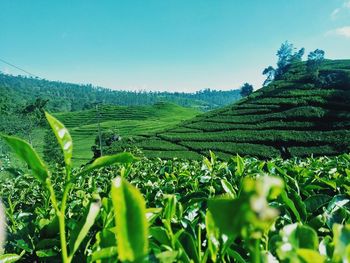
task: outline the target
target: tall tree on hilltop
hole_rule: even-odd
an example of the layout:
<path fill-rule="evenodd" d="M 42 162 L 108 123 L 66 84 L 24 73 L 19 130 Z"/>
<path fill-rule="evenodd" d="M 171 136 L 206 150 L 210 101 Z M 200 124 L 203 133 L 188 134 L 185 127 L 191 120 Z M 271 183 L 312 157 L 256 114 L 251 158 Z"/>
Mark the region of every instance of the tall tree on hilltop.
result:
<path fill-rule="evenodd" d="M 270 66 L 264 69 L 263 74 L 263 75 L 267 75 L 267 79 L 265 80 L 263 85 L 265 86 L 269 84 L 272 80 L 276 79 L 280 79 L 288 70 L 291 64 L 299 62 L 301 62 L 305 52 L 304 48 L 299 49 L 297 52 L 293 45 L 294 44 L 287 42 L 289 41 L 285 41 L 278 50 L 276 54 L 278 58 L 277 64 L 277 68 L 275 69 L 274 67 Z"/>
<path fill-rule="evenodd" d="M 250 95 L 253 91 L 253 87 L 252 85 L 248 83 L 244 83 L 244 84 L 241 88 L 240 93 L 242 97 L 246 97 Z"/>
<path fill-rule="evenodd" d="M 307 63 L 307 70 L 314 80 L 317 80 L 318 78 L 319 72 L 319 68 L 322 63 L 324 60 L 325 53 L 323 50 L 317 49 L 309 53 Z"/>

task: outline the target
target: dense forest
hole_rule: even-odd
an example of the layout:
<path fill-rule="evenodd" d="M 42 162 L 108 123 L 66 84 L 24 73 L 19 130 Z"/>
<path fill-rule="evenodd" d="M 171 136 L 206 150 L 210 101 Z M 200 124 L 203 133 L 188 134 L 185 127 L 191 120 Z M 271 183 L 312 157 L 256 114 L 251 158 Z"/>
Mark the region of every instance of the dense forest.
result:
<path fill-rule="evenodd" d="M 34 102 L 37 97 L 48 101 L 46 109 L 53 112 L 62 112 L 83 110 L 93 108 L 96 103 L 103 104 L 110 104 L 124 106 L 128 106 L 151 105 L 160 101 L 168 101 L 186 107 L 192 107 L 206 111 L 226 105 L 235 101 L 240 98 L 240 91 L 237 89 L 226 91 L 206 89 L 198 91 L 194 93 L 176 92 L 142 91 L 129 91 L 115 90 L 94 86 L 90 84 L 86 85 L 61 82 L 22 76 L 15 76 L 4 74 L 0 72 L 0 112 L 6 112 L 12 111 L 8 108 L 18 107 L 20 104 L 24 107 L 29 104 Z"/>

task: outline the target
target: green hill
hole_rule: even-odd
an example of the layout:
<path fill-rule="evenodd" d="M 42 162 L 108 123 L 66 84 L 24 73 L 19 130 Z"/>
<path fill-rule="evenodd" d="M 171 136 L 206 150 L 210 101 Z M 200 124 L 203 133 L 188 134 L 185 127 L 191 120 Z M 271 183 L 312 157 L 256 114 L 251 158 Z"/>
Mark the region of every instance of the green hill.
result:
<path fill-rule="evenodd" d="M 74 141 L 74 155 L 76 164 L 82 164 L 90 160 L 92 156 L 91 146 L 95 144 L 95 139 L 98 134 L 98 120 L 100 120 L 101 130 L 104 131 L 111 129 L 116 130 L 121 137 L 125 137 L 136 136 L 140 134 L 147 134 L 152 133 L 172 127 L 184 120 L 192 118 L 200 113 L 193 109 L 181 107 L 175 104 L 160 102 L 150 106 L 132 106 L 128 107 L 124 106 L 101 105 L 98 110 L 94 109 L 82 111 L 62 113 L 58 113 L 54 114 L 69 130 Z"/>
<path fill-rule="evenodd" d="M 151 105 L 158 102 L 165 101 L 177 104 L 186 107 L 191 107 L 205 111 L 224 106 L 229 104 L 241 98 L 239 89 L 225 91 L 205 89 L 192 93 L 177 92 L 131 91 L 115 90 L 89 85 L 84 85 L 34 78 L 8 75 L 0 73 L 0 112 L 6 113 L 16 109 L 20 109 L 40 98 L 49 101 L 44 109 L 54 112 L 78 111 L 93 108 L 95 103 L 126 106 Z"/>
<path fill-rule="evenodd" d="M 146 156 L 150 157 L 173 158 L 200 158 L 200 154 L 206 155 L 210 149 L 223 158 L 227 157 L 233 154 L 248 155 L 265 158 L 282 155 L 282 157 L 316 155 L 333 155 L 344 152 L 349 152 L 350 146 L 350 60 L 326 60 L 321 65 L 317 79 L 312 78 L 307 72 L 305 63 L 294 64 L 281 78 L 236 103 L 229 106 L 200 115 L 192 119 L 188 120 L 173 128 L 137 139 L 137 143 L 117 142 L 108 151 L 115 152 L 136 146 L 142 149 Z"/>

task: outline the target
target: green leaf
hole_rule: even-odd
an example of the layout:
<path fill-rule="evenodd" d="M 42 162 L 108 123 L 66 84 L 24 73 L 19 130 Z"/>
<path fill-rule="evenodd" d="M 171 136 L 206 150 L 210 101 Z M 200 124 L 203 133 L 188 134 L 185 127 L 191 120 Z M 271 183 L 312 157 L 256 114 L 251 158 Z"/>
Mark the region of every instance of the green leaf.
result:
<path fill-rule="evenodd" d="M 180 242 L 183 249 L 192 262 L 199 262 L 199 258 L 197 249 L 196 248 L 196 244 L 192 236 L 188 232 L 184 231 L 183 231 L 179 237 L 178 240 Z"/>
<path fill-rule="evenodd" d="M 86 167 L 80 174 L 83 174 L 91 171 L 97 169 L 104 167 L 109 166 L 116 163 L 128 164 L 133 162 L 136 160 L 137 160 L 132 154 L 128 153 L 124 152 L 126 153 L 120 153 L 115 155 L 107 156 L 100 157 L 95 160 L 94 161 L 94 162 Z"/>
<path fill-rule="evenodd" d="M 164 263 L 169 263 L 176 262 L 176 259 L 179 253 L 176 251 L 166 251 L 156 254 L 156 258 L 161 262 Z"/>
<path fill-rule="evenodd" d="M 176 196 L 174 195 L 166 195 L 165 197 L 167 198 L 167 202 L 164 209 L 164 216 L 165 218 L 168 222 L 170 224 L 172 219 L 175 217 L 176 213 L 176 207 L 177 203 Z"/>
<path fill-rule="evenodd" d="M 219 252 L 220 243 L 219 242 L 219 233 L 218 229 L 215 225 L 215 223 L 213 217 L 213 216 L 210 211 L 207 211 L 205 220 L 206 224 L 206 231 L 207 235 L 208 247 L 210 253 L 211 259 L 214 263 L 215 261 L 216 263 L 217 255 Z"/>
<path fill-rule="evenodd" d="M 98 201 L 92 202 L 91 203 L 89 209 L 80 222 L 79 222 L 77 227 L 76 227 L 71 235 L 70 246 L 70 257 L 73 257 L 74 254 L 78 249 L 81 243 L 84 239 L 93 225 L 97 216 L 99 213 L 101 207 L 101 203 L 99 199 Z"/>
<path fill-rule="evenodd" d="M 323 194 L 316 194 L 318 195 L 313 195 L 307 198 L 305 201 L 306 208 L 309 213 L 312 213 L 316 211 L 327 203 L 328 203 L 331 198 L 331 196 Z"/>
<path fill-rule="evenodd" d="M 298 249 L 305 249 L 317 251 L 319 243 L 318 242 L 318 237 L 316 231 L 310 227 L 304 225 L 298 224 L 292 224 L 284 226 L 280 233 L 281 241 L 278 246 L 277 253 L 280 259 L 294 259 L 298 257 Z"/>
<path fill-rule="evenodd" d="M 3 135 L 1 136 L 19 157 L 27 163 L 29 167 L 32 171 L 34 176 L 41 182 L 45 182 L 46 178 L 48 178 L 49 174 L 46 166 L 34 149 L 28 143 L 21 139 L 13 136 L 7 136 Z"/>
<path fill-rule="evenodd" d="M 115 246 L 111 247 L 103 248 L 97 251 L 93 252 L 91 257 L 91 261 L 94 262 L 98 260 L 105 259 L 110 259 L 116 256 L 117 256 L 117 247 L 113 247 Z"/>
<path fill-rule="evenodd" d="M 165 245 L 171 247 L 171 242 L 167 233 L 166 229 L 162 227 L 158 226 L 154 226 L 156 227 L 152 227 L 149 229 L 150 235 L 162 245 Z"/>
<path fill-rule="evenodd" d="M 61 148 L 63 152 L 64 160 L 67 167 L 71 167 L 71 161 L 73 150 L 73 144 L 72 139 L 68 131 L 63 124 L 51 115 L 45 111 L 45 115 L 48 122 L 54 133 Z"/>
<path fill-rule="evenodd" d="M 10 263 L 15 262 L 21 259 L 22 255 L 23 256 L 25 252 L 25 250 L 23 250 L 20 255 L 16 254 L 6 254 L 0 255 L 0 262 L 3 263 Z"/>
<path fill-rule="evenodd" d="M 246 221 L 246 214 L 251 213 L 250 209 L 249 204 L 250 203 L 239 200 L 240 199 L 235 200 L 227 198 L 218 198 L 208 200 L 208 209 L 213 216 L 214 223 L 219 229 L 221 234 L 224 234 L 230 237 L 235 237 L 240 233 L 240 229 L 245 226 L 244 225 Z"/>
<path fill-rule="evenodd" d="M 234 190 L 232 185 L 225 179 L 221 179 L 221 184 L 224 190 L 230 197 L 234 198 L 236 195 L 236 194 L 235 190 Z"/>
<path fill-rule="evenodd" d="M 126 181 L 124 178 L 118 177 L 112 181 L 112 199 L 114 207 L 117 233 L 118 253 L 119 259 L 122 261 L 141 261 L 148 251 L 148 225 L 146 215 L 146 208 L 145 201 L 139 190 Z"/>
<path fill-rule="evenodd" d="M 238 176 L 242 176 L 244 171 L 244 169 L 245 167 L 243 158 L 241 157 L 237 154 L 236 159 L 236 175 Z"/>
<path fill-rule="evenodd" d="M 302 221 L 301 220 L 300 214 L 299 213 L 295 206 L 293 201 L 289 198 L 285 190 L 283 192 L 282 190 L 281 197 L 284 203 L 288 206 L 295 216 L 298 222 Z"/>
<path fill-rule="evenodd" d="M 36 251 L 36 255 L 41 258 L 52 257 L 57 255 L 58 254 L 57 251 L 56 251 L 53 249 L 45 249 L 43 250 L 38 250 Z"/>
<path fill-rule="evenodd" d="M 348 196 L 344 195 L 338 195 L 333 197 L 331 201 L 329 203 L 325 212 L 325 216 L 327 219 L 326 223 L 331 230 L 334 224 L 336 223 L 341 224 L 343 221 L 345 217 L 344 213 L 349 213 L 350 204 L 350 200 Z"/>
<path fill-rule="evenodd" d="M 302 260 L 302 262 L 309 263 L 321 263 L 325 262 L 325 258 L 322 256 L 316 251 L 308 249 L 297 249 L 297 254 Z"/>
<path fill-rule="evenodd" d="M 333 255 L 332 262 L 350 262 L 350 223 L 345 226 L 338 224 L 334 224 L 333 227 L 333 232 L 334 238 L 333 236 L 334 244 L 334 251 Z"/>

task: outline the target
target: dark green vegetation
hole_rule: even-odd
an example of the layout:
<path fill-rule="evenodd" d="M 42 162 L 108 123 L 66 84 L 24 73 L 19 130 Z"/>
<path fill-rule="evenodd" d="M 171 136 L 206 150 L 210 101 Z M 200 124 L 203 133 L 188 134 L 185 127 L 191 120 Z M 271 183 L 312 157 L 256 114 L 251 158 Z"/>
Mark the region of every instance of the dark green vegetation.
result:
<path fill-rule="evenodd" d="M 182 123 L 176 127 L 155 134 L 136 138 L 137 143 L 115 142 L 109 150 L 110 154 L 125 149 L 141 148 L 147 157 L 171 158 L 175 157 L 201 159 L 200 155 L 206 155 L 209 150 L 215 151 L 219 157 L 225 158 L 233 154 L 248 155 L 264 158 L 279 156 L 286 158 L 293 156 L 332 155 L 349 152 L 350 126 L 350 60 L 325 60 L 310 72 L 309 64 L 304 62 L 297 62 L 290 65 L 286 71 L 267 86 L 262 88 L 236 103 L 226 107 L 203 114 Z"/>
<path fill-rule="evenodd" d="M 96 103 L 124 106 L 151 105 L 161 101 L 165 101 L 175 103 L 182 106 L 195 108 L 199 110 L 208 110 L 220 107 L 236 101 L 240 98 L 239 90 L 219 91 L 207 89 L 199 91 L 195 93 L 171 92 L 122 91 L 118 91 L 89 85 L 82 85 L 32 78 L 28 78 L 20 76 L 13 76 L 0 73 L 0 112 L 5 113 L 20 106 L 24 107 L 39 98 L 49 100 L 45 109 L 52 112 L 59 112 L 76 111 L 94 108 Z"/>
<path fill-rule="evenodd" d="M 232 157 L 228 162 L 219 162 L 213 153 L 202 161 L 160 161 L 136 160 L 131 154 L 125 153 L 98 158 L 90 165 L 78 170 L 72 170 L 72 140 L 66 128 L 51 116 L 46 115 L 62 150 L 65 168 L 50 172 L 29 144 L 15 137 L 3 136 L 3 138 L 28 165 L 33 175 L 24 171 L 17 174 L 15 178 L 3 179 L 0 193 L 5 204 L 8 221 L 8 233 L 4 256 L 0 255 L 0 260 L 7 262 L 21 261 L 26 262 L 114 262 L 118 261 L 126 262 L 277 262 L 315 263 L 324 262 L 346 262 L 350 260 L 350 156 L 346 154 L 332 158 L 317 158 L 261 161 L 253 158 Z"/>

